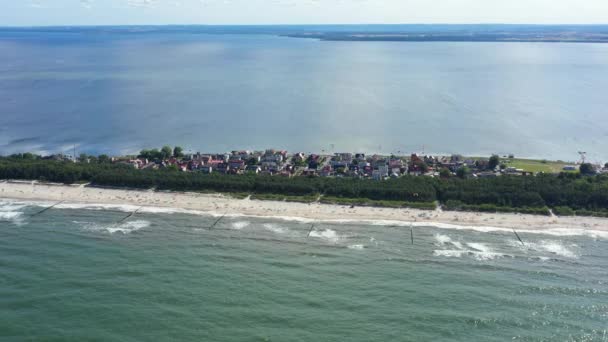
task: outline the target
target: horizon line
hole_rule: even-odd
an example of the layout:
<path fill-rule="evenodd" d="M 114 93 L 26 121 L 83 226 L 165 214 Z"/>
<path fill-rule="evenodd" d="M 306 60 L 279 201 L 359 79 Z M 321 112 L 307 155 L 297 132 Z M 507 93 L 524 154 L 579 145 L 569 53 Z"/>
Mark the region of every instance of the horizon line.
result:
<path fill-rule="evenodd" d="M 42 25 L 0 25 L 0 28 L 59 28 L 82 27 L 161 27 L 190 26 L 213 27 L 224 27 L 228 26 L 237 27 L 283 27 L 306 26 L 441 26 L 490 26 L 494 25 L 499 26 L 608 26 L 608 23 L 495 23 L 489 22 L 467 23 L 443 23 L 439 22 L 431 23 L 420 22 L 418 23 L 288 23 L 259 23 L 237 24 L 228 23 L 224 24 L 186 23 L 175 23 L 155 24 L 151 23 L 141 24 L 64 24 Z"/>

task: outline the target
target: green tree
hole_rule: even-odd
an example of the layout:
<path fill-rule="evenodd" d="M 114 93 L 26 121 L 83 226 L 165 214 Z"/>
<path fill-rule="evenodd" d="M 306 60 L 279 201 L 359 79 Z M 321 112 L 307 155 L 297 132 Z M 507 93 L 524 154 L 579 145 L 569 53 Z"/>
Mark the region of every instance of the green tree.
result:
<path fill-rule="evenodd" d="M 177 158 L 180 158 L 184 156 L 183 149 L 183 148 L 179 146 L 175 146 L 173 150 L 173 156 Z"/>
<path fill-rule="evenodd" d="M 607 169 L 608 169 L 608 161 L 606 164 L 605 162 L 604 168 Z"/>
<path fill-rule="evenodd" d="M 27 153 L 23 153 L 22 158 L 26 160 L 33 160 L 37 158 L 38 157 L 33 154 L 28 152 Z"/>
<path fill-rule="evenodd" d="M 460 178 L 464 179 L 468 177 L 470 173 L 470 169 L 464 165 L 457 170 L 456 175 Z"/>
<path fill-rule="evenodd" d="M 170 158 L 173 154 L 173 150 L 170 146 L 166 145 L 164 146 L 163 146 L 160 152 L 160 157 L 161 159 L 165 159 Z"/>
<path fill-rule="evenodd" d="M 489 160 L 488 167 L 490 170 L 494 170 L 499 164 L 500 163 L 500 159 L 498 155 L 492 155 Z"/>
<path fill-rule="evenodd" d="M 447 179 L 451 177 L 452 175 L 450 170 L 446 168 L 442 168 L 440 171 L 440 178 Z"/>
<path fill-rule="evenodd" d="M 153 149 L 149 151 L 149 157 L 146 158 L 153 159 L 162 159 L 162 153 L 157 149 Z"/>
<path fill-rule="evenodd" d="M 98 162 L 101 163 L 109 163 L 111 160 L 109 156 L 105 154 L 102 154 L 98 156 Z"/>
<path fill-rule="evenodd" d="M 595 170 L 592 164 L 588 163 L 585 163 L 581 164 L 579 169 L 581 174 L 584 175 L 591 175 L 595 174 Z"/>
<path fill-rule="evenodd" d="M 83 153 L 82 152 L 79 156 L 78 161 L 83 163 L 88 161 L 88 157 L 87 154 Z"/>
<path fill-rule="evenodd" d="M 151 151 L 146 149 L 142 149 L 144 150 L 141 150 L 138 156 L 138 157 L 143 158 L 147 158 L 151 159 L 152 158 L 151 153 Z M 101 158 L 103 156 L 100 156 L 100 160 Z"/>
<path fill-rule="evenodd" d="M 429 168 L 427 164 L 423 161 L 421 160 L 417 160 L 419 161 L 414 161 L 412 165 L 416 168 L 423 173 L 424 173 L 428 172 Z"/>

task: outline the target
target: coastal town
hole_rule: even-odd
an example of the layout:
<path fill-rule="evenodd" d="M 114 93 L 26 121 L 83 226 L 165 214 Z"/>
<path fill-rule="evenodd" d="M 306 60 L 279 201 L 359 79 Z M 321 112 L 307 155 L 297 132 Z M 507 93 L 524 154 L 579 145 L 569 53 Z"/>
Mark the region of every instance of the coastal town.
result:
<path fill-rule="evenodd" d="M 94 159 L 105 160 L 113 163 L 129 165 L 136 169 L 171 169 L 184 172 L 198 172 L 206 174 L 254 174 L 287 177 L 309 176 L 332 177 L 346 177 L 379 180 L 401 177 L 405 175 L 439 177 L 483 178 L 496 177 L 503 175 L 530 176 L 541 173 L 579 172 L 589 174 L 608 173 L 608 163 L 604 165 L 587 163 L 582 155 L 581 161 L 572 163 L 524 160 L 518 160 L 512 155 L 494 155 L 488 158 L 476 158 L 459 155 L 440 156 L 412 154 L 408 156 L 386 155 L 344 152 L 345 153 L 322 154 L 289 153 L 285 150 L 269 149 L 262 151 L 237 150 L 226 153 L 184 153 L 182 148 L 165 146 L 161 149 L 143 150 L 136 156 L 110 157 L 104 155 L 96 157 L 82 154 L 78 157 L 59 155 L 54 157 L 81 162 L 90 162 Z"/>

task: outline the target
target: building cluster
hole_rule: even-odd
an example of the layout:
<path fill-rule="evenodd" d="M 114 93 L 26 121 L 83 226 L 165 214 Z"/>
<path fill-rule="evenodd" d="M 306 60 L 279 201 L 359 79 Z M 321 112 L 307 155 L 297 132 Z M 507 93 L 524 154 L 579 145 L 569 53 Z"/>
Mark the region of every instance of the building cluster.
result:
<path fill-rule="evenodd" d="M 414 154 L 406 157 L 402 156 L 367 155 L 363 153 L 336 153 L 332 155 L 309 154 L 301 153 L 290 154 L 283 150 L 268 149 L 264 151 L 233 151 L 229 153 L 212 154 L 198 153 L 188 155 L 181 158 L 170 157 L 165 160 L 151 161 L 143 158 L 116 160 L 118 162 L 129 164 L 138 169 L 157 168 L 174 168 L 186 172 L 199 172 L 209 174 L 248 174 L 246 173 L 273 175 L 289 177 L 299 176 L 342 177 L 364 178 L 378 180 L 390 178 L 396 178 L 406 174 L 413 175 L 422 175 L 438 177 L 444 173 L 456 174 L 460 168 L 466 168 L 469 175 L 473 177 L 495 177 L 501 174 L 528 175 L 525 171 L 509 167 L 501 169 L 497 166 L 491 170 L 488 159 L 479 159 L 465 158 L 459 155 L 443 156 L 418 155 Z"/>
<path fill-rule="evenodd" d="M 465 169 L 467 177 L 475 177 L 479 178 L 496 177 L 504 174 L 525 176 L 533 173 L 505 165 L 492 165 L 490 159 L 467 158 L 460 155 L 438 156 L 413 154 L 406 156 L 367 155 L 363 153 L 336 153 L 332 155 L 299 153 L 291 154 L 284 150 L 269 149 L 264 151 L 233 151 L 229 153 L 196 153 L 183 156 L 152 160 L 144 158 L 133 158 L 125 157 L 111 158 L 111 162 L 131 165 L 137 169 L 153 169 L 172 168 L 185 172 L 199 172 L 209 174 L 256 174 L 275 175 L 288 177 L 299 176 L 346 177 L 380 180 L 408 175 L 439 177 L 454 175 Z M 44 158 L 49 159 L 77 161 L 77 159 L 66 155 L 52 155 Z M 594 165 L 595 173 L 608 173 L 608 163 L 604 166 Z M 564 167 L 562 171 L 577 171 L 580 165 L 569 165 Z"/>

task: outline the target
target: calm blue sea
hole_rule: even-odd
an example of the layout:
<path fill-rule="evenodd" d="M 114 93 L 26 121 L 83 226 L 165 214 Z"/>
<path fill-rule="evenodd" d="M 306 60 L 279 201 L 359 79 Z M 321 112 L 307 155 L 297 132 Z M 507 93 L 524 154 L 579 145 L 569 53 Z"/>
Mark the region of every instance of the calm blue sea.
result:
<path fill-rule="evenodd" d="M 27 151 L 50 152 L 71 151 L 74 144 L 81 153 L 126 153 L 166 144 L 180 144 L 194 151 L 225 151 L 239 148 L 258 149 L 280 147 L 295 151 L 354 151 L 396 153 L 424 152 L 482 155 L 496 153 L 552 159 L 578 160 L 577 150 L 587 151 L 592 161 L 608 160 L 608 126 L 605 122 L 608 108 L 608 45 L 594 44 L 486 43 L 329 42 L 264 35 L 222 35 L 165 32 L 131 33 L 96 31 L 91 29 L 50 32 L 0 32 L 0 154 Z"/>

